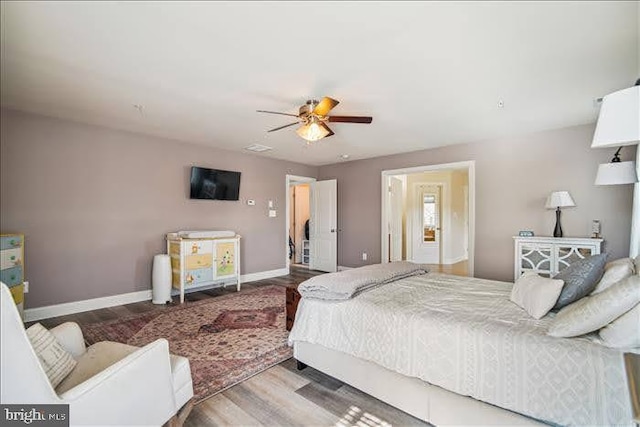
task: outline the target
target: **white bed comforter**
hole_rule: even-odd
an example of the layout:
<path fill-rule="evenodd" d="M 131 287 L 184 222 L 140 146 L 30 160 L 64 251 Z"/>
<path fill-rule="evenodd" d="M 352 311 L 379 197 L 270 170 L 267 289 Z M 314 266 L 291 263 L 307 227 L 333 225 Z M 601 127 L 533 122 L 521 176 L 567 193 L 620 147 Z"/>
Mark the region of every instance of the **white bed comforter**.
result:
<path fill-rule="evenodd" d="M 556 338 L 545 335 L 553 314 L 539 320 L 533 319 L 509 300 L 512 283 L 500 282 L 430 273 L 400 280 L 363 293 L 348 301 L 330 302 L 302 298 L 297 311 L 296 320 L 288 341 L 304 341 L 320 345 L 371 361 L 402 374 L 416 377 L 462 395 L 468 396 L 545 421 L 565 425 L 631 425 L 631 412 L 623 363 L 622 352 L 599 345 L 588 338 Z"/>

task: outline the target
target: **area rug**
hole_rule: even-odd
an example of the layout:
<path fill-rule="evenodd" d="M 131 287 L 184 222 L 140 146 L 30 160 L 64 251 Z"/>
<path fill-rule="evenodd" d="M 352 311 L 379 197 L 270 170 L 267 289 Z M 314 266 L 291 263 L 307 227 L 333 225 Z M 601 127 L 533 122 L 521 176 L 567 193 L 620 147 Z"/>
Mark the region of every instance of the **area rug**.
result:
<path fill-rule="evenodd" d="M 288 333 L 285 328 L 285 287 L 268 286 L 252 290 L 218 297 L 128 316 L 114 320 L 90 324 L 82 327 L 85 337 L 89 344 L 101 341 L 116 341 L 140 347 L 159 338 L 166 338 L 169 342 L 170 352 L 188 358 L 190 362 L 196 401 L 200 401 L 291 357 L 293 352 L 287 344 Z"/>

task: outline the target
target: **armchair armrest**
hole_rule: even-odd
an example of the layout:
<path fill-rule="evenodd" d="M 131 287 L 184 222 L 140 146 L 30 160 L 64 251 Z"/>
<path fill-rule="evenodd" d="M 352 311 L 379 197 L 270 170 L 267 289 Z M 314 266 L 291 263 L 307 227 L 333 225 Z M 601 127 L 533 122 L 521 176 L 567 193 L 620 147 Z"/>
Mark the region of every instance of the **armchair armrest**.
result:
<path fill-rule="evenodd" d="M 169 354 L 168 342 L 164 339 L 158 339 L 134 352 L 80 384 L 58 396 L 65 402 L 72 405 L 71 417 L 70 421 L 72 425 L 90 424 L 98 419 L 102 425 L 162 425 L 176 413 L 176 408 Z"/>
<path fill-rule="evenodd" d="M 66 350 L 76 359 L 83 355 L 86 351 L 86 349 L 83 334 L 78 324 L 71 322 L 66 322 L 51 329 L 50 331 L 61 345 Z"/>

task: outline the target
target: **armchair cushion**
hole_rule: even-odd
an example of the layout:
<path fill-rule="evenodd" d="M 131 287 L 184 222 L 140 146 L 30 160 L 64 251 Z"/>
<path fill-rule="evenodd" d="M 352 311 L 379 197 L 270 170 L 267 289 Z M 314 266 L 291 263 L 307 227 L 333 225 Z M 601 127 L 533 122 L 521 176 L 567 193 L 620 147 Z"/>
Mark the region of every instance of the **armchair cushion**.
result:
<path fill-rule="evenodd" d="M 89 347 L 83 355 L 78 358 L 78 363 L 75 369 L 56 388 L 56 392 L 60 395 L 80 384 L 133 353 L 141 349 L 140 348 L 120 343 L 104 341 L 96 343 Z M 170 355 L 170 361 L 173 390 L 176 401 L 176 410 L 183 406 L 193 395 L 192 382 L 189 363 L 188 359 L 180 356 Z"/>
<path fill-rule="evenodd" d="M 40 323 L 36 323 L 25 331 L 37 356 L 51 384 L 54 388 L 63 381 L 75 367 L 77 363 L 69 352 L 65 350 L 61 344 L 56 339 L 52 333 L 45 328 Z"/>

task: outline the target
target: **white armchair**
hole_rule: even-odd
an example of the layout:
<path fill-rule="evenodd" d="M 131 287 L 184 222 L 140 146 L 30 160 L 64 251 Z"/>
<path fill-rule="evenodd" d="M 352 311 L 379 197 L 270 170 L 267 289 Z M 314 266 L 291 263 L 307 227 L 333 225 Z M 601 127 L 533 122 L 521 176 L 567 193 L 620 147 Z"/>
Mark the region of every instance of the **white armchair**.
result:
<path fill-rule="evenodd" d="M 51 330 L 58 341 L 76 360 L 77 364 L 71 373 L 54 390 L 31 345 L 7 286 L 0 283 L 1 315 L 0 350 L 0 401 L 4 404 L 70 404 L 70 425 L 137 425 L 160 426 L 168 422 L 183 421 L 191 408 L 193 389 L 189 361 L 185 358 L 169 354 L 168 342 L 164 339 L 159 339 L 141 348 L 113 342 L 100 342 L 86 348 L 81 330 L 76 323 L 65 323 Z"/>

